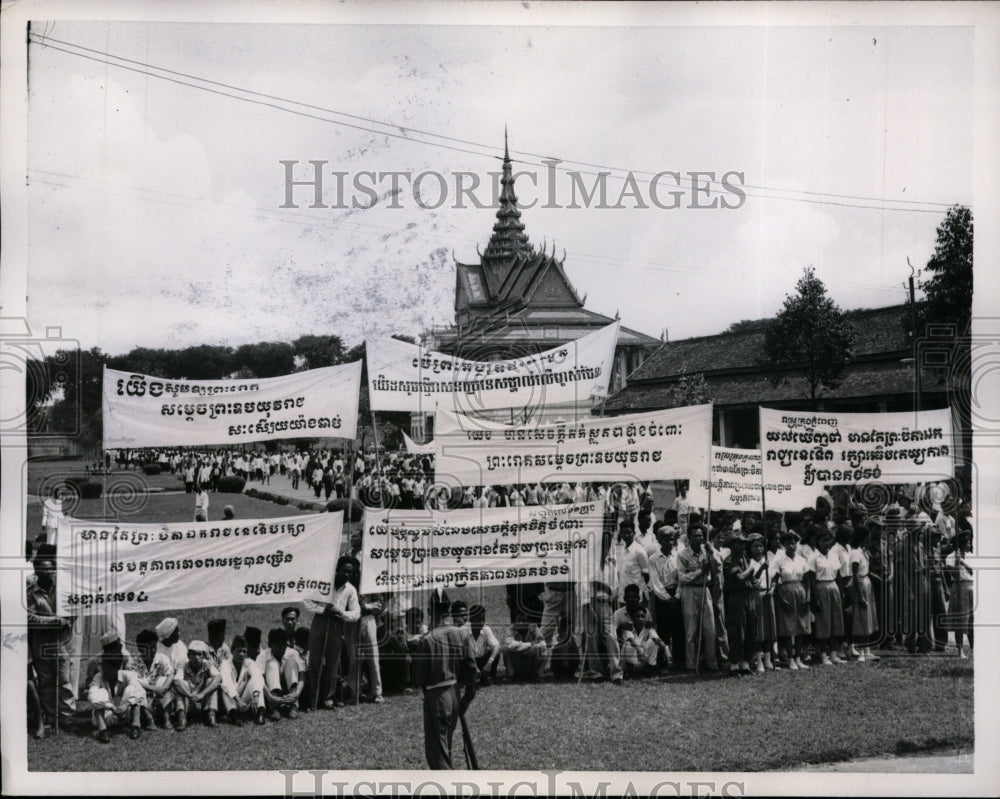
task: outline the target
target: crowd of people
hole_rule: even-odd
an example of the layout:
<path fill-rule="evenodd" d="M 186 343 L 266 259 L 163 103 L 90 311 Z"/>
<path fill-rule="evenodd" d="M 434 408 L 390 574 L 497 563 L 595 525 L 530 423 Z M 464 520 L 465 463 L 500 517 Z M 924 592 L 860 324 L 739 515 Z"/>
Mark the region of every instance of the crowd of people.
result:
<path fill-rule="evenodd" d="M 195 718 L 207 725 L 273 722 L 361 700 L 383 705 L 385 694 L 427 689 L 428 632 L 442 626 L 460 629 L 476 663 L 474 683 L 483 687 L 494 681 L 603 680 L 618 685 L 631 678 L 674 672 L 743 675 L 877 661 L 884 652 L 900 646 L 913 655 L 944 650 L 951 632 L 958 657 L 966 658 L 973 644 L 972 520 L 967 505 L 951 511 L 900 488 L 887 506 L 872 514 L 843 492 L 794 513 L 739 513 L 692 508 L 681 485 L 671 506 L 657 515 L 649 484 L 527 484 L 451 490 L 434 486 L 432 458 L 401 453 L 352 459 L 333 451 L 270 454 L 157 453 L 186 478 L 194 468 L 193 490 L 201 484 L 206 470 L 231 469 L 265 481 L 274 473 L 305 474 L 314 462 L 312 482 L 322 484 L 325 472 L 344 473 L 347 491 L 353 481 L 360 501 L 392 507 L 445 509 L 600 502 L 604 512 L 600 573 L 574 581 L 507 585 L 508 618 L 487 620 L 486 602 L 467 603 L 434 591 L 428 603 L 410 593 L 360 595 L 359 537 L 337 562 L 332 600 L 285 608 L 279 625 L 266 633 L 252 626 L 225 642 L 226 619 L 209 622 L 206 638 L 184 641 L 176 619 L 167 618 L 126 645 L 115 631 L 102 638 L 102 654 L 89 668 L 87 686 L 94 736 L 105 742 L 115 724 L 126 727 L 131 738 L 158 727 L 182 731 Z M 54 549 L 47 543 L 36 552 L 28 596 L 33 692 L 39 706 L 36 734 L 45 735 L 44 718 L 73 711 L 72 687 L 60 661 L 44 651 L 58 651 L 68 631 L 68 620 L 54 613 Z M 311 614 L 309 627 L 297 624 L 304 614 Z"/>

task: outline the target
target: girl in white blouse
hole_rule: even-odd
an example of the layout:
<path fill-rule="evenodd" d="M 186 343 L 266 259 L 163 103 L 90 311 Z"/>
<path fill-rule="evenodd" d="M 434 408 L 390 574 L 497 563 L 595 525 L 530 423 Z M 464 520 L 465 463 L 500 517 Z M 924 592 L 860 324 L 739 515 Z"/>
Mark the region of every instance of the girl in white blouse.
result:
<path fill-rule="evenodd" d="M 813 529 L 816 547 L 809 558 L 812 602 L 811 606 L 814 613 L 814 623 L 813 630 L 823 666 L 844 663 L 837 651 L 844 632 L 844 621 L 841 595 L 837 580 L 841 569 L 841 558 L 831 549 L 833 542 L 833 535 L 826 529 L 817 530 Z"/>
<path fill-rule="evenodd" d="M 776 589 L 777 602 L 776 608 L 778 640 L 788 654 L 788 665 L 791 670 L 809 669 L 802 659 L 803 645 L 811 630 L 809 599 L 804 579 L 810 567 L 806 561 L 797 551 L 799 536 L 793 531 L 788 531 L 781 535 L 782 550 L 777 553 L 771 565 L 771 570 Z"/>
<path fill-rule="evenodd" d="M 861 525 L 854 532 L 851 543 L 852 547 L 849 554 L 849 562 L 852 575 L 851 590 L 851 598 L 854 609 L 852 623 L 852 629 L 855 645 L 860 646 L 858 660 L 860 662 L 881 660 L 871 652 L 871 643 L 875 638 L 879 628 L 876 603 L 869 575 L 868 529 Z"/>

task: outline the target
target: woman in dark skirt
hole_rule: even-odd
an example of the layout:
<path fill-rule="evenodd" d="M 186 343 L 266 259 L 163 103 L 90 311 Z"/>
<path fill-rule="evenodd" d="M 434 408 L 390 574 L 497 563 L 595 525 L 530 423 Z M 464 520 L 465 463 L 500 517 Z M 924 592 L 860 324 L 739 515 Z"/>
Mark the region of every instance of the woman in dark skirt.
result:
<path fill-rule="evenodd" d="M 756 589 L 751 592 L 750 598 L 756 620 L 756 636 L 759 652 L 756 668 L 757 672 L 773 671 L 772 655 L 776 634 L 776 624 L 773 597 L 774 586 L 769 570 L 764 537 L 758 532 L 753 532 L 748 536 L 746 545 L 749 552 L 749 564 L 753 570 L 751 579 L 756 585 Z"/>
<path fill-rule="evenodd" d="M 746 552 L 746 541 L 738 532 L 730 535 L 726 542 L 731 550 L 723 565 L 724 584 L 725 618 L 731 663 L 743 674 L 750 674 L 750 663 L 757 654 L 757 625 L 756 613 L 759 607 L 757 592 L 757 582 L 754 577 L 755 571 Z"/>
<path fill-rule="evenodd" d="M 815 536 L 816 547 L 810 559 L 809 581 L 811 585 L 811 605 L 814 615 L 813 631 L 823 666 L 846 662 L 839 657 L 837 650 L 844 635 L 844 617 L 840 591 L 837 580 L 841 567 L 840 557 L 831 550 L 834 535 L 828 530 L 819 530 Z"/>
<path fill-rule="evenodd" d="M 799 536 L 793 531 L 787 531 L 780 537 L 784 549 L 775 556 L 771 568 L 776 586 L 777 602 L 775 606 L 779 642 L 783 644 L 788 655 L 788 665 L 791 670 L 809 669 L 802 659 L 804 641 L 811 631 L 809 599 L 804 580 L 809 567 L 806 561 L 797 551 Z"/>
<path fill-rule="evenodd" d="M 878 627 L 877 609 L 869 573 L 870 568 L 869 535 L 867 528 L 862 526 L 853 531 L 852 548 L 849 561 L 852 574 L 851 591 L 853 605 L 855 609 L 852 621 L 852 629 L 856 645 L 860 647 L 858 662 L 877 661 L 881 659 L 871 652 L 871 642 L 877 639 Z"/>

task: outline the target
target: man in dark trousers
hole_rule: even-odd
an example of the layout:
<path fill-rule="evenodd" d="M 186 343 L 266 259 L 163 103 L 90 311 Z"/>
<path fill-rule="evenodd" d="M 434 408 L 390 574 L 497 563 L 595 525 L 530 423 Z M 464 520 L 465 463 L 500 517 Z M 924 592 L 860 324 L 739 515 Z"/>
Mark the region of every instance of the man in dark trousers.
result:
<path fill-rule="evenodd" d="M 434 628 L 421 639 L 414 655 L 414 683 L 422 688 L 424 697 L 424 714 L 425 755 L 430 768 L 440 770 L 453 768 L 451 751 L 453 735 L 459 719 L 474 698 L 478 673 L 470 630 L 457 628 L 451 621 L 449 604 L 436 592 L 431 598 L 431 622 Z M 464 695 L 459 695 L 459 685 L 465 686 Z"/>

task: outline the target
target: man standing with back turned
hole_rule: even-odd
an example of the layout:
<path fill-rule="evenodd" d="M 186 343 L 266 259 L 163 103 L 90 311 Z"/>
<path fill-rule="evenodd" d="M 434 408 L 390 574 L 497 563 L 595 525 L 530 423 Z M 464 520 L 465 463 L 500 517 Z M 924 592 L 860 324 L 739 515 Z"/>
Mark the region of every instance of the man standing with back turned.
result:
<path fill-rule="evenodd" d="M 422 638 L 414 655 L 414 682 L 422 688 L 424 697 L 423 710 L 426 759 L 431 769 L 453 769 L 451 751 L 453 734 L 459 719 L 474 698 L 478 673 L 475 657 L 475 651 L 469 630 L 456 627 L 450 622 L 449 605 L 435 593 L 431 598 L 432 630 Z M 466 686 L 464 695 L 459 695 L 459 684 Z"/>

